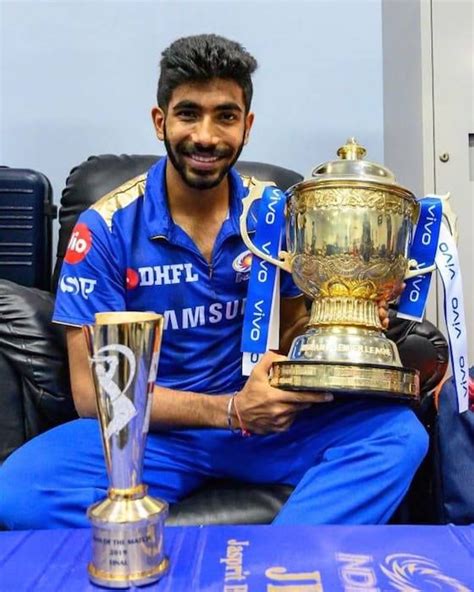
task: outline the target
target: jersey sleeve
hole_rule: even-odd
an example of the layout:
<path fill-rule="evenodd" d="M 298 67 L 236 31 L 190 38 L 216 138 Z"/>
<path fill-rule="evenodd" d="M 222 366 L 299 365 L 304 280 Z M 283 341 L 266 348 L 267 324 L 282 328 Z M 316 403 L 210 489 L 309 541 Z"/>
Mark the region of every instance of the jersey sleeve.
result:
<path fill-rule="evenodd" d="M 292 298 L 300 296 L 304 293 L 301 290 L 294 282 L 291 275 L 285 271 L 281 271 L 280 280 L 280 293 L 282 298 Z"/>
<path fill-rule="evenodd" d="M 125 281 L 115 237 L 101 216 L 93 210 L 86 210 L 79 218 L 72 232 L 59 278 L 53 318 L 53 322 L 76 326 L 93 323 L 95 312 L 120 311 L 125 310 Z"/>

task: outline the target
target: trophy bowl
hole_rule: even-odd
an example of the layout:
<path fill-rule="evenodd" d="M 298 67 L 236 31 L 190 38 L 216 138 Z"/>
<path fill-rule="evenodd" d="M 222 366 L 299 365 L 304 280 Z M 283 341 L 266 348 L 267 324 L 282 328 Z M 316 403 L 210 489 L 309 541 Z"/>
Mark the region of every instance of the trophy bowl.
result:
<path fill-rule="evenodd" d="M 419 211 L 418 203 L 411 192 L 396 183 L 393 173 L 381 165 L 362 160 L 367 151 L 352 138 L 338 150 L 339 159 L 317 166 L 310 177 L 287 190 L 286 223 L 287 252 L 280 252 L 280 261 L 268 258 L 249 241 L 248 245 L 254 253 L 291 273 L 295 283 L 312 302 L 307 331 L 293 341 L 287 360 L 273 364 L 271 385 L 288 390 L 326 391 L 345 396 L 370 395 L 417 401 L 419 397 L 419 374 L 417 370 L 403 367 L 395 344 L 386 337 L 378 313 L 378 304 L 382 299 L 390 303 L 401 294 L 404 279 L 430 271 L 416 269 L 417 262 L 409 259 L 409 249 Z M 251 205 L 245 203 L 243 216 Z"/>

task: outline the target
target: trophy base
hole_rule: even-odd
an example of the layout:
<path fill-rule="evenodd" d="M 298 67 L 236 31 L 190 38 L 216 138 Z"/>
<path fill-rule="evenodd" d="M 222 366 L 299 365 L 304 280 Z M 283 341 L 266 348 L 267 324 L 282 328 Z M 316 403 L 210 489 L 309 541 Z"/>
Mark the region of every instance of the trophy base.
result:
<path fill-rule="evenodd" d="M 147 571 L 131 573 L 126 576 L 112 574 L 114 573 L 99 570 L 90 562 L 88 568 L 89 578 L 92 583 L 102 587 L 117 589 L 126 589 L 132 586 L 144 586 L 158 581 L 161 577 L 167 573 L 169 566 L 169 562 L 167 558 L 163 558 L 160 564 L 153 568 Z"/>
<path fill-rule="evenodd" d="M 272 368 L 273 372 L 270 382 L 271 386 L 285 390 L 330 392 L 338 398 L 349 398 L 355 396 L 371 396 L 417 403 L 419 399 L 419 373 L 416 369 L 369 364 L 338 363 L 309 361 L 295 361 L 289 360 L 274 363 Z"/>
<path fill-rule="evenodd" d="M 163 536 L 164 532 L 164 522 L 168 514 L 168 507 L 165 502 L 147 495 L 134 499 L 134 495 L 145 489 L 143 485 L 130 490 L 117 490 L 109 489 L 109 496 L 89 508 L 88 516 L 92 523 L 92 560 L 88 566 L 89 579 L 95 584 L 109 588 L 128 588 L 132 586 L 142 586 L 158 581 L 168 570 L 168 560 L 164 554 Z"/>

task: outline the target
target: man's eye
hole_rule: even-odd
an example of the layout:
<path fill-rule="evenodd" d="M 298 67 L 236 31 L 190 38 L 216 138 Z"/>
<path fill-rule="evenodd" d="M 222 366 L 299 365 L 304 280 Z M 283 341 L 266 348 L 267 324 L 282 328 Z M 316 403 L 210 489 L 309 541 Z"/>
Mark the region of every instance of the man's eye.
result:
<path fill-rule="evenodd" d="M 222 121 L 229 122 L 233 122 L 237 120 L 237 116 L 235 113 L 231 112 L 223 112 L 220 114 L 220 118 Z"/>
<path fill-rule="evenodd" d="M 177 113 L 177 115 L 180 119 L 187 120 L 192 120 L 196 119 L 197 115 L 196 112 L 189 110 L 182 110 Z"/>

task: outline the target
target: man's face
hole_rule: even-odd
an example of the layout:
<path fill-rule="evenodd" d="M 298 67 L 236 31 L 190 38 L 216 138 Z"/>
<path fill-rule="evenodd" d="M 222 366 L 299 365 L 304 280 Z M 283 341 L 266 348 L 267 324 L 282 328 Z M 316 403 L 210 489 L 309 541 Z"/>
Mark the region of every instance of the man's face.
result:
<path fill-rule="evenodd" d="M 187 185 L 196 189 L 209 189 L 219 185 L 239 156 L 248 136 L 253 120 L 253 113 L 245 114 L 245 106 L 243 92 L 240 86 L 234 81 L 216 78 L 208 82 L 182 84 L 173 91 L 169 104 L 165 112 L 159 108 L 154 108 L 152 114 L 158 138 L 164 141 L 169 158 L 173 166 Z"/>

